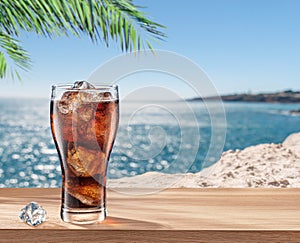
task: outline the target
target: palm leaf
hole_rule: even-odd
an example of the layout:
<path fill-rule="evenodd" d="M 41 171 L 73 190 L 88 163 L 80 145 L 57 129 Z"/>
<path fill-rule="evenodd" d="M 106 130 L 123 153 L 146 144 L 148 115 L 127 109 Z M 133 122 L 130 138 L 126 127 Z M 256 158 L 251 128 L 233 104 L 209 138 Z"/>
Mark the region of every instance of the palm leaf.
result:
<path fill-rule="evenodd" d="M 8 56 L 14 63 L 17 67 L 21 69 L 26 71 L 30 68 L 31 64 L 31 62 L 28 54 L 19 44 L 18 40 L 14 39 L 9 36 L 5 34 L 0 32 L 0 48 L 3 49 Z M 0 52 L 0 78 L 4 78 L 7 73 L 8 70 L 6 58 L 3 52 Z M 11 74 L 13 78 L 14 76 L 14 72 L 18 77 L 19 75 L 17 71 L 18 70 L 12 69 L 12 70 Z"/>
<path fill-rule="evenodd" d="M 20 35 L 20 31 L 23 30 L 47 37 L 52 37 L 64 35 L 73 35 L 79 37 L 83 35 L 88 35 L 93 42 L 102 42 L 108 46 L 112 41 L 119 42 L 122 51 L 135 51 L 144 48 L 153 48 L 148 40 L 161 39 L 166 36 L 159 30 L 165 27 L 148 19 L 144 13 L 140 11 L 141 7 L 134 5 L 131 0 L 1 0 L 0 5 L 1 14 L 0 19 L 0 78 L 5 77 L 8 69 L 6 59 L 7 55 L 20 68 L 26 70 L 30 67 L 30 60 L 27 52 L 23 50 L 17 39 Z"/>

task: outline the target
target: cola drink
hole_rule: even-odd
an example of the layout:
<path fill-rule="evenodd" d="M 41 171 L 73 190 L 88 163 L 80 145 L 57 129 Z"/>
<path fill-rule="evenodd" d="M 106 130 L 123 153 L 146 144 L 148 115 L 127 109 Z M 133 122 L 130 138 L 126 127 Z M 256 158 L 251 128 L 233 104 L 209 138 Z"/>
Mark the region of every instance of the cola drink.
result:
<path fill-rule="evenodd" d="M 76 82 L 72 87 L 68 86 L 53 86 L 50 110 L 51 130 L 61 163 L 62 173 L 62 197 L 61 216 L 64 221 L 74 223 L 92 223 L 103 220 L 106 216 L 106 180 L 107 168 L 110 155 L 116 135 L 119 121 L 119 109 L 118 90 L 116 86 L 94 86 L 86 82 Z"/>

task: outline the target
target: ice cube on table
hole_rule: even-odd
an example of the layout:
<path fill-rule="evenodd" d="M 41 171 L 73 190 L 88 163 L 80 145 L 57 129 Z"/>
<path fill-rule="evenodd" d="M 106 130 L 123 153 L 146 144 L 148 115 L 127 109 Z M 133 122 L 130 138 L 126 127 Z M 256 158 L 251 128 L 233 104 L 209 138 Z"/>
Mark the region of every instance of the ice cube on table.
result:
<path fill-rule="evenodd" d="M 46 221 L 46 217 L 47 217 L 46 211 L 42 208 L 42 206 L 35 202 L 32 202 L 28 204 L 22 209 L 21 210 L 19 217 L 26 223 L 31 226 L 37 226 L 42 223 Z"/>

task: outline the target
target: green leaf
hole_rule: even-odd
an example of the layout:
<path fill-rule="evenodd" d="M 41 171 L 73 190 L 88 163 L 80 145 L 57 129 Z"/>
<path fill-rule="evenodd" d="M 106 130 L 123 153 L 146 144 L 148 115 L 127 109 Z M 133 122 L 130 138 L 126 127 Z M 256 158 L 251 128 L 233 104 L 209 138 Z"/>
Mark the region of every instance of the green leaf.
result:
<path fill-rule="evenodd" d="M 22 31 L 34 32 L 45 37 L 66 36 L 71 34 L 78 37 L 82 35 L 88 35 L 92 41 L 101 42 L 109 46 L 111 41 L 119 42 L 119 45 L 122 51 L 142 50 L 145 42 L 148 48 L 154 49 L 149 41 L 152 38 L 159 40 L 165 38 L 164 33 L 160 30 L 165 27 L 147 18 L 146 14 L 140 10 L 142 7 L 135 5 L 132 0 L 0 0 L 0 52 L 2 53 L 0 59 L 0 78 L 4 78 L 9 70 L 15 70 L 9 68 L 6 59 L 10 58 L 18 68 L 25 70 L 29 70 L 31 63 L 28 53 L 23 49 L 18 41 L 19 36 Z M 15 71 L 11 71 L 17 75 Z"/>
<path fill-rule="evenodd" d="M 124 26 L 124 30 L 123 28 L 125 39 L 125 46 L 126 52 L 129 48 L 129 26 L 127 21 L 125 21 Z"/>
<path fill-rule="evenodd" d="M 3 78 L 6 72 L 7 66 L 6 60 L 4 55 L 1 51 L 0 53 L 0 78 Z"/>
<path fill-rule="evenodd" d="M 10 59 L 14 62 L 16 66 L 25 71 L 28 71 L 31 65 L 31 61 L 29 57 L 27 52 L 20 46 L 18 40 L 14 39 L 9 36 L 2 33 L 0 33 L 0 48 L 4 50 Z M 0 78 L 4 78 L 7 74 L 8 71 L 6 58 L 2 51 L 1 50 L 0 65 Z"/>
<path fill-rule="evenodd" d="M 133 43 L 133 50 L 136 51 L 137 49 L 137 43 L 136 32 L 133 26 L 131 24 L 131 29 L 130 30 L 131 36 Z"/>

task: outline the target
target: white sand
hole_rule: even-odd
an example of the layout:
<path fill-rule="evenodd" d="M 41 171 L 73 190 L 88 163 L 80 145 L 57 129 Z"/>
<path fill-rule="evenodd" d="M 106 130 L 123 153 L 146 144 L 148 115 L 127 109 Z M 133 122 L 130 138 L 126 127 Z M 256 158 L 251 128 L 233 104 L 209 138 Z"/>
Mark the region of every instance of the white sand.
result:
<path fill-rule="evenodd" d="M 263 144 L 249 147 L 243 150 L 230 150 L 223 153 L 221 159 L 214 165 L 198 173 L 178 174 L 166 174 L 155 172 L 149 172 L 138 176 L 127 178 L 123 178 L 115 180 L 109 180 L 108 185 L 111 188 L 168 188 L 172 187 L 176 188 L 181 187 L 195 188 L 204 187 L 300 187 L 300 133 L 290 135 L 282 144 Z"/>

